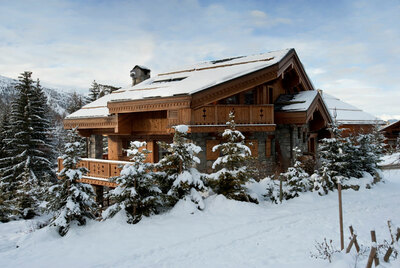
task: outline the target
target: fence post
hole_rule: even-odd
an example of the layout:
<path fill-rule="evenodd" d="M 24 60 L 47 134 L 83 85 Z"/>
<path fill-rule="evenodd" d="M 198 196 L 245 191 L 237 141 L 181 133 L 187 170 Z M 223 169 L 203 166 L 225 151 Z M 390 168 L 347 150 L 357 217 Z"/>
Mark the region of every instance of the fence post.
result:
<path fill-rule="evenodd" d="M 343 223 L 343 219 L 342 202 L 342 194 L 341 183 L 339 180 L 338 185 L 338 192 L 339 210 L 340 232 L 341 250 L 344 250 L 344 240 Z"/>

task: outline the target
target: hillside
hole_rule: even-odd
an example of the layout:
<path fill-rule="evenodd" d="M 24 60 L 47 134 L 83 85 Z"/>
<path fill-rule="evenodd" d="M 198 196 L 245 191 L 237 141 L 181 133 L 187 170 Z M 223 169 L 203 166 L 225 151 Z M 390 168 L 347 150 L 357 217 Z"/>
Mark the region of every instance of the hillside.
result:
<path fill-rule="evenodd" d="M 39 220 L 19 221 L 0 224 L 0 267 L 310 267 L 365 267 L 369 251 L 357 257 L 354 250 L 349 254 L 335 254 L 331 264 L 324 260 L 311 258 L 309 252 L 315 252 L 316 241 L 322 242 L 324 238 L 333 239 L 334 247 L 339 248 L 339 230 L 337 200 L 337 193 L 333 192 L 326 196 L 319 196 L 315 193 L 309 193 L 279 205 L 263 202 L 259 205 L 229 200 L 219 195 L 206 198 L 206 208 L 200 212 L 181 200 L 171 212 L 142 220 L 138 225 L 127 225 L 123 215 L 119 214 L 115 219 L 103 222 L 92 221 L 85 227 L 73 226 L 69 233 L 63 239 L 58 235 L 55 229 L 47 227 L 34 231 Z M 347 227 L 352 224 L 357 232 L 359 244 L 370 247 L 370 230 L 376 229 L 378 243 L 390 238 L 386 220 L 391 219 L 396 227 L 400 225 L 400 208 L 399 204 L 400 170 L 384 171 L 385 183 L 378 183 L 374 188 L 357 191 L 349 190 L 343 192 L 343 200 L 345 235 L 345 243 L 347 247 L 349 233 Z M 400 258 L 390 264 L 382 263 L 384 267 L 400 267 Z"/>
<path fill-rule="evenodd" d="M 50 106 L 52 114 L 56 120 L 63 118 L 67 115 L 66 109 L 71 99 L 72 93 L 66 92 L 58 89 L 43 87 L 43 90 L 47 98 L 48 105 Z M 0 75 L 0 112 L 2 113 L 5 106 L 11 102 L 12 98 L 16 95 L 16 91 L 14 87 L 18 81 L 14 79 L 6 77 Z"/>

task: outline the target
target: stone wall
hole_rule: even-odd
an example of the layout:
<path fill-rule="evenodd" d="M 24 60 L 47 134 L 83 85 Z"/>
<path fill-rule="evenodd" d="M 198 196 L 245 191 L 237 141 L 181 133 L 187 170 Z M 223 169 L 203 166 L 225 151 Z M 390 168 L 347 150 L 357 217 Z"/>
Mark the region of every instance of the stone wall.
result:
<path fill-rule="evenodd" d="M 260 178 L 264 178 L 266 175 L 270 175 L 274 173 L 276 164 L 275 161 L 275 152 L 274 139 L 271 140 L 271 156 L 269 157 L 266 156 L 266 142 L 269 136 L 274 135 L 274 132 L 256 132 L 252 133 L 244 133 L 247 140 L 258 140 L 258 157 L 247 164 L 250 165 L 254 165 L 260 173 Z M 193 133 L 189 136 L 192 142 L 201 147 L 202 151 L 197 155 L 200 159 L 201 163 L 197 165 L 197 169 L 202 172 L 209 173 L 213 172 L 212 167 L 214 160 L 207 160 L 206 155 L 206 148 L 207 140 L 211 140 L 220 139 L 217 135 L 209 133 Z"/>

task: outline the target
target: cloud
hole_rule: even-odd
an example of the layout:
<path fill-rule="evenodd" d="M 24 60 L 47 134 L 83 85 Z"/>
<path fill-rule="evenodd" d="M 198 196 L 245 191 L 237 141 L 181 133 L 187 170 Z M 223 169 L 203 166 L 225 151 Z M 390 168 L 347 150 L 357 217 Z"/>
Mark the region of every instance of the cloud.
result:
<path fill-rule="evenodd" d="M 293 21 L 287 18 L 272 18 L 269 16 L 264 12 L 260 10 L 252 10 L 251 12 L 250 10 L 251 22 L 252 22 L 254 26 L 261 27 L 270 27 L 279 24 L 289 24 Z"/>
<path fill-rule="evenodd" d="M 206 60 L 258 53 L 286 48 L 294 47 L 316 88 L 320 88 L 373 114 L 400 114 L 398 87 L 400 83 L 399 51 L 400 35 L 400 5 L 395 1 L 387 0 L 384 4 L 356 2 L 342 2 L 334 4 L 316 2 L 308 6 L 298 2 L 226 1 L 209 2 L 192 0 L 182 1 L 71 1 L 67 0 L 51 1 L 38 0 L 34 2 L 28 1 L 9 1 L 0 8 L 0 75 L 15 77 L 24 70 L 30 70 L 46 84 L 68 88 L 87 89 L 93 80 L 124 87 L 130 83 L 129 71 L 136 63 L 148 66 L 154 74 L 176 67 Z"/>

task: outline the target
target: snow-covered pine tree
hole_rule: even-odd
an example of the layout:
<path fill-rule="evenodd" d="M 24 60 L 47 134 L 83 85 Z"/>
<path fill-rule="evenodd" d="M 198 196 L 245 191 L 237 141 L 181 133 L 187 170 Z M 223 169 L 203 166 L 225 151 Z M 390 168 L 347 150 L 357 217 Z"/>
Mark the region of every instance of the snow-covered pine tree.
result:
<path fill-rule="evenodd" d="M 290 199 L 299 196 L 299 193 L 304 192 L 310 191 L 312 187 L 312 184 L 310 179 L 310 175 L 306 172 L 305 172 L 301 162 L 300 163 L 301 150 L 296 147 L 293 149 L 294 155 L 294 165 L 288 168 L 287 172 L 280 174 L 284 179 L 285 189 L 287 190 L 282 194 L 284 194 L 283 199 Z"/>
<path fill-rule="evenodd" d="M 67 112 L 71 114 L 72 113 L 78 110 L 84 106 L 85 104 L 83 97 L 74 91 L 71 96 L 70 100 L 68 103 Z"/>
<path fill-rule="evenodd" d="M 92 102 L 98 99 L 100 94 L 100 88 L 98 83 L 94 80 L 92 83 L 91 87 L 89 89 L 88 102 Z"/>
<path fill-rule="evenodd" d="M 326 195 L 329 191 L 334 189 L 335 185 L 331 178 L 328 174 L 329 170 L 328 172 L 327 166 L 321 167 L 318 172 L 311 175 L 311 181 L 313 185 L 312 191 L 317 193 L 322 196 L 322 195 Z"/>
<path fill-rule="evenodd" d="M 174 205 L 179 199 L 190 200 L 196 205 L 198 209 L 204 209 L 204 204 L 203 199 L 199 192 L 200 191 L 205 189 L 203 180 L 203 176 L 195 167 L 195 165 L 200 163 L 200 159 L 196 155 L 201 151 L 200 147 L 190 142 L 187 136 L 188 127 L 185 125 L 174 126 L 175 132 L 172 144 L 160 143 L 161 146 L 167 153 L 159 162 L 156 167 L 165 173 L 165 177 L 160 182 L 161 189 L 166 193 L 172 205 Z"/>
<path fill-rule="evenodd" d="M 126 164 L 123 168 L 119 176 L 110 180 L 118 184 L 116 188 L 110 191 L 109 196 L 111 200 L 115 203 L 103 212 L 103 219 L 107 219 L 111 218 L 121 210 L 125 210 L 127 218 L 127 223 L 134 224 L 141 220 L 143 216 L 149 216 L 158 212 L 158 209 L 162 206 L 161 197 L 161 191 L 157 185 L 157 183 L 152 175 L 152 164 L 144 162 L 149 151 L 145 148 L 146 142 L 135 141 L 130 143 L 130 148 L 127 152 L 128 156 L 131 157 L 132 163 Z"/>
<path fill-rule="evenodd" d="M 347 155 L 346 140 L 342 136 L 342 131 L 344 130 L 338 128 L 338 127 L 335 121 L 331 126 L 332 138 L 326 138 L 322 139 L 321 143 L 318 149 L 318 153 L 320 157 L 321 166 L 318 172 L 319 176 L 324 178 L 326 183 L 318 183 L 319 179 L 317 180 L 317 184 L 319 184 L 319 187 L 326 187 L 323 191 L 331 191 L 337 188 L 337 179 L 343 179 L 347 175 L 347 171 L 350 167 L 350 163 L 348 161 L 349 156 Z"/>
<path fill-rule="evenodd" d="M 89 171 L 86 168 L 77 166 L 81 159 L 79 155 L 80 147 L 82 146 L 81 139 L 78 135 L 76 129 L 68 130 L 67 138 L 67 142 L 65 146 L 65 154 L 62 156 L 63 160 L 63 168 L 59 174 L 60 182 L 49 189 L 51 197 L 47 206 L 47 209 L 55 214 L 50 224 L 52 226 L 56 226 L 60 235 L 63 236 L 68 232 L 71 224 L 76 223 L 80 226 L 86 224 L 87 219 L 96 219 L 95 214 L 97 209 L 97 205 L 94 199 L 95 194 L 91 185 L 79 182 L 82 177 Z"/>
<path fill-rule="evenodd" d="M 241 132 L 236 129 L 236 125 L 234 119 L 235 117 L 233 111 L 229 115 L 230 121 L 226 122 L 229 128 L 224 131 L 222 135 L 224 142 L 213 147 L 213 151 L 220 151 L 222 154 L 213 164 L 212 168 L 217 171 L 209 175 L 209 185 L 215 193 L 223 195 L 230 199 L 258 203 L 257 199 L 252 197 L 245 185 L 246 183 L 255 181 L 254 180 L 255 171 L 247 166 L 248 160 L 251 156 L 251 151 L 249 147 L 245 145 L 244 140 L 245 138 Z"/>
<path fill-rule="evenodd" d="M 351 177 L 356 178 L 362 177 L 362 161 L 360 153 L 360 146 L 357 142 L 356 137 L 352 136 L 346 137 L 342 136 L 343 129 L 339 129 L 336 123 L 332 123 L 331 130 L 334 136 L 331 138 L 324 138 L 319 146 L 319 153 L 321 166 L 318 172 L 319 179 L 314 176 L 317 182 L 324 178 L 324 183 L 319 183 L 321 187 L 326 187 L 323 191 L 330 191 L 336 189 L 338 180 L 342 181 L 342 187 L 345 188 L 354 187 L 351 185 L 346 183 Z"/>
<path fill-rule="evenodd" d="M 11 126 L 9 120 L 10 113 L 8 108 L 4 112 L 0 127 L 0 221 L 5 222 L 11 220 L 15 211 L 14 204 L 17 188 L 18 190 L 18 181 L 15 181 L 12 176 L 4 176 L 4 170 L 8 165 L 10 161 L 3 161 L 9 157 L 7 148 L 8 148 L 7 142 L 13 135 L 11 131 Z"/>
<path fill-rule="evenodd" d="M 11 126 L 9 118 L 10 116 L 10 112 L 9 107 L 5 107 L 4 111 L 0 125 L 0 159 L 4 159 L 7 155 L 7 145 L 6 140 L 9 140 L 13 135 L 11 131 Z M 1 176 L 0 174 L 0 178 L 1 180 Z"/>
<path fill-rule="evenodd" d="M 34 214 L 25 212 L 34 210 L 38 205 L 26 200 L 38 200 L 46 183 L 55 178 L 54 165 L 54 154 L 50 138 L 50 124 L 46 116 L 48 114 L 46 100 L 38 82 L 35 86 L 31 77 L 32 72 L 23 72 L 19 78 L 19 82 L 16 86 L 18 93 L 11 106 L 10 123 L 10 134 L 8 138 L 4 139 L 6 156 L 0 159 L 0 172 L 2 181 L 8 182 L 9 192 L 11 200 L 15 203 L 14 207 L 18 209 L 14 212 L 25 218 Z M 29 191 L 22 189 L 29 185 L 34 188 Z"/>
<path fill-rule="evenodd" d="M 47 99 L 40 84 L 39 78 L 37 80 L 36 85 L 33 89 L 33 95 L 30 104 L 32 119 L 31 124 L 32 122 L 33 131 L 32 140 L 35 150 L 34 156 L 32 160 L 35 161 L 32 170 L 39 179 L 38 180 L 40 187 L 42 183 L 51 181 L 52 182 L 56 182 L 56 175 L 54 169 L 57 156 L 55 146 L 55 142 L 53 138 L 55 130 L 51 123 L 51 119 L 49 115 L 50 108 L 47 104 Z"/>
<path fill-rule="evenodd" d="M 381 160 L 384 150 L 384 140 L 385 138 L 381 132 L 380 134 L 378 127 L 376 127 L 369 133 L 362 133 L 355 137 L 355 142 L 357 151 L 355 156 L 357 162 L 359 162 L 360 170 L 360 177 L 362 176 L 362 172 L 366 172 L 370 174 L 375 178 L 374 182 L 378 182 L 381 179 L 376 171 L 380 168 L 378 165 Z"/>

